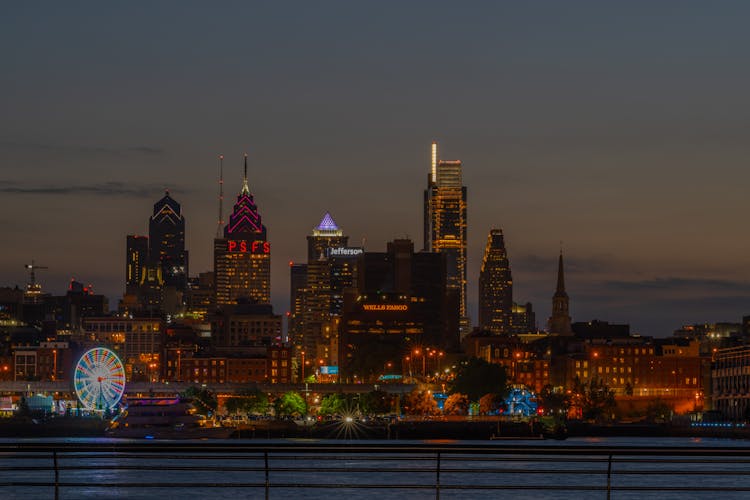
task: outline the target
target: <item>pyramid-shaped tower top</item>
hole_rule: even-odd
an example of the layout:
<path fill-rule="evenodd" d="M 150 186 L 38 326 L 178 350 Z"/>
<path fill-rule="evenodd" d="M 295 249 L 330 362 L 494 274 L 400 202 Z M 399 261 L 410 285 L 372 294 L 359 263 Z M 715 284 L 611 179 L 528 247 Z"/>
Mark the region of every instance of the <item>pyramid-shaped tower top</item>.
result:
<path fill-rule="evenodd" d="M 332 217 L 329 212 L 326 212 L 320 223 L 317 228 L 319 230 L 339 230 L 339 228 Z"/>
<path fill-rule="evenodd" d="M 256 238 L 265 240 L 266 236 L 266 229 L 263 224 L 252 194 L 250 192 L 247 179 L 247 155 L 245 155 L 244 162 L 244 174 L 242 190 L 238 196 L 228 223 L 224 229 L 225 237 L 242 234 L 251 235 Z"/>

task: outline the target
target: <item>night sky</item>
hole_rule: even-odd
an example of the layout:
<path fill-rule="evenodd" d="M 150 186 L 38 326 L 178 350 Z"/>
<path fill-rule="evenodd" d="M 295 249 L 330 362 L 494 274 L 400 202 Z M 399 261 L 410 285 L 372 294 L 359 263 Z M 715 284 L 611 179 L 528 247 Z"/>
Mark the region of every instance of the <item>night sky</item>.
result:
<path fill-rule="evenodd" d="M 50 267 L 38 274 L 46 291 L 62 294 L 73 276 L 109 296 L 112 309 L 124 290 L 125 235 L 146 233 L 153 204 L 168 187 L 186 215 L 191 274 L 211 269 L 217 214 L 217 154 L 225 154 L 226 211 L 241 188 L 243 152 L 249 152 L 249 181 L 272 244 L 272 297 L 277 313 L 288 310 L 289 262 L 306 258 L 306 237 L 328 209 L 352 243 L 380 252 L 390 239 L 408 236 L 422 247 L 422 195 L 429 168 L 431 140 L 439 140 L 442 159 L 462 159 L 469 203 L 469 307 L 476 321 L 477 276 L 488 231 L 495 226 L 504 229 L 513 275 L 515 301 L 534 303 L 539 326 L 545 327 L 555 286 L 556 260 L 562 241 L 567 264 L 567 285 L 574 321 L 597 319 L 630 323 L 634 332 L 664 337 L 684 323 L 739 320 L 750 311 L 750 234 L 744 226 L 749 203 L 750 67 L 748 62 L 750 2 L 571 2 L 382 2 L 179 2 L 106 3 L 16 2 L 0 6 L 0 286 L 24 285 L 29 261 Z"/>

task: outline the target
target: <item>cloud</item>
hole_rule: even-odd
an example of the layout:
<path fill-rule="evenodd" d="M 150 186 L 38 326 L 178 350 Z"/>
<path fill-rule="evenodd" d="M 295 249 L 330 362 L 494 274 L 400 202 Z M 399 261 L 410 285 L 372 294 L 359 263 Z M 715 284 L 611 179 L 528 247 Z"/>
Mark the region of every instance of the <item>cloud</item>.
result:
<path fill-rule="evenodd" d="M 610 280 L 603 283 L 604 286 L 612 290 L 618 291 L 635 292 L 690 292 L 707 293 L 714 296 L 717 292 L 725 292 L 729 293 L 744 292 L 750 295 L 750 283 L 740 281 L 732 280 L 668 277 L 661 278 L 657 277 L 649 280 L 631 281 Z"/>
<path fill-rule="evenodd" d="M 161 155 L 165 153 L 163 148 L 145 145 L 122 147 L 75 145 L 64 145 L 49 143 L 19 142 L 9 141 L 0 141 L 0 148 L 5 149 L 60 154 L 98 155 L 121 156 L 127 156 L 128 154 L 147 155 Z"/>
<path fill-rule="evenodd" d="M 164 185 L 127 183 L 113 181 L 95 184 L 83 185 L 25 185 L 12 181 L 0 180 L 0 193 L 27 195 L 55 195 L 84 194 L 104 196 L 118 196 L 138 198 L 152 198 L 164 190 Z M 187 190 L 170 188 L 171 192 L 184 193 Z"/>

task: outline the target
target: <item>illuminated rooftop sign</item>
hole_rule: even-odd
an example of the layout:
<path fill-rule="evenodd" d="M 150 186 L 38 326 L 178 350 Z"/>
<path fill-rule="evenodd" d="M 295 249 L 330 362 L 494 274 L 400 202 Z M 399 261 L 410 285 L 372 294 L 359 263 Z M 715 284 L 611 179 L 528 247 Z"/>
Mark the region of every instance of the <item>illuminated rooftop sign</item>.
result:
<path fill-rule="evenodd" d="M 352 256 L 356 256 L 360 255 L 364 253 L 364 249 L 359 247 L 337 247 L 326 249 L 326 253 L 328 257 L 334 257 L 343 256 L 347 257 Z"/>
<path fill-rule="evenodd" d="M 363 311 L 380 311 L 403 312 L 408 311 L 408 304 L 363 304 Z"/>
<path fill-rule="evenodd" d="M 227 240 L 227 252 L 232 253 L 241 253 L 264 254 L 270 254 L 270 242 L 259 240 L 252 241 L 242 240 Z"/>

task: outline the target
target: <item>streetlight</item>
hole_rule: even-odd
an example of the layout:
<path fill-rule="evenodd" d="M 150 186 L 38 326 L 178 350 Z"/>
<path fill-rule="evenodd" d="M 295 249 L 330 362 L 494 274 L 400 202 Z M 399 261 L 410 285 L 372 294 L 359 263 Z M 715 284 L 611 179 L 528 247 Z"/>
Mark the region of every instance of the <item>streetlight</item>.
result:
<path fill-rule="evenodd" d="M 303 382 L 305 378 L 305 352 L 303 351 L 301 351 L 301 378 Z"/>
<path fill-rule="evenodd" d="M 54 349 L 52 350 L 53 356 L 53 369 L 52 380 L 54 381 L 56 380 L 57 368 L 57 351 L 58 350 Z"/>

